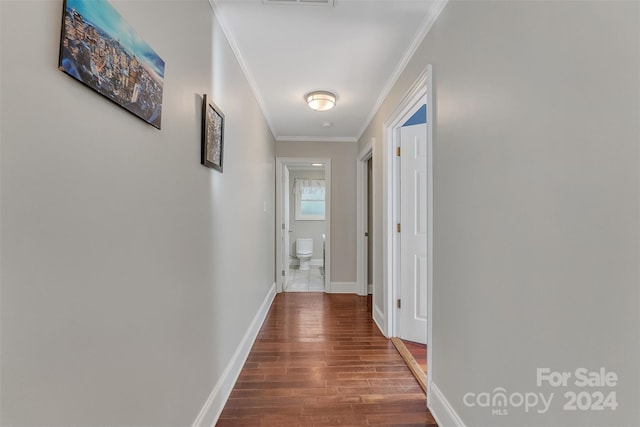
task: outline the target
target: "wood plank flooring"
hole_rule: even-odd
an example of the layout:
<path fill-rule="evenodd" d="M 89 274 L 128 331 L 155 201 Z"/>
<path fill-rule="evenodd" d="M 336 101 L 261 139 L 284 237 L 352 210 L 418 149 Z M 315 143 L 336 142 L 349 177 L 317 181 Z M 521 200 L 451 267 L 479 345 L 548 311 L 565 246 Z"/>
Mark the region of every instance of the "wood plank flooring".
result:
<path fill-rule="evenodd" d="M 427 389 L 427 383 L 426 370 L 427 369 L 423 370 L 420 364 L 416 361 L 415 357 L 405 344 L 410 342 L 399 339 L 396 337 L 392 337 L 391 341 L 394 345 L 404 360 L 407 366 L 421 387 L 426 393 Z"/>
<path fill-rule="evenodd" d="M 402 342 L 412 356 L 425 374 L 427 373 L 427 346 L 413 341 L 402 340 Z"/>
<path fill-rule="evenodd" d="M 426 375 L 427 369 L 427 349 L 426 345 L 413 342 L 412 341 L 402 340 L 405 346 L 410 353 L 421 368 Z"/>
<path fill-rule="evenodd" d="M 314 293 L 283 293 L 277 295 L 263 326 L 227 403 L 218 421 L 217 426 L 402 426 L 438 426 L 426 407 L 425 395 L 391 342 L 381 335 L 371 318 L 371 298 L 353 295 Z"/>

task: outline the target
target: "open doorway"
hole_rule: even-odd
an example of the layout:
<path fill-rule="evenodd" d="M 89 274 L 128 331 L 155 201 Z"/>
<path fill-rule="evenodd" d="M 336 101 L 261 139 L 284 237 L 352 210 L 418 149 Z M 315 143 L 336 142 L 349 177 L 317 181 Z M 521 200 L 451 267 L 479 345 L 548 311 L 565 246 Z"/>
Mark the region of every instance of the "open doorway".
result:
<path fill-rule="evenodd" d="M 432 354 L 431 335 L 432 324 L 433 249 L 432 130 L 432 113 L 431 66 L 428 66 L 411 88 L 384 124 L 385 131 L 382 154 L 383 208 L 383 278 L 384 306 L 385 310 L 383 322 L 386 335 L 426 346 L 426 360 L 420 360 L 419 364 L 426 367 L 427 389 L 430 382 L 433 365 L 430 355 Z"/>
<path fill-rule="evenodd" d="M 357 291 L 358 295 L 365 296 L 372 293 L 375 276 L 373 268 L 372 256 L 374 252 L 375 239 L 372 232 L 374 220 L 373 201 L 373 179 L 372 170 L 374 137 L 363 148 L 359 153 L 356 166 L 357 178 Z"/>
<path fill-rule="evenodd" d="M 405 115 L 401 120 L 402 124 L 393 130 L 393 142 L 396 153 L 393 176 L 394 190 L 397 196 L 394 200 L 394 210 L 397 226 L 394 238 L 395 268 L 393 291 L 396 304 L 394 315 L 394 336 L 412 342 L 427 345 L 427 337 L 428 311 L 427 306 L 428 260 L 427 253 L 428 241 L 427 220 L 428 194 L 427 187 L 430 180 L 427 176 L 427 143 L 426 96 L 422 96 L 417 102 Z"/>
<path fill-rule="evenodd" d="M 326 292 L 330 281 L 330 237 L 331 163 L 329 158 L 278 158 L 276 160 L 276 242 L 277 292 Z"/>

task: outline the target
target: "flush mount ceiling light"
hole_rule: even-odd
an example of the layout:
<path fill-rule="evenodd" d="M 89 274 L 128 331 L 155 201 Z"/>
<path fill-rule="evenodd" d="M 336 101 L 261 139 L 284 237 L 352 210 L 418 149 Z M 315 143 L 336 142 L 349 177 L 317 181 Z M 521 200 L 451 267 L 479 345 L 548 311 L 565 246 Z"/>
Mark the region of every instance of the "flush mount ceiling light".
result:
<path fill-rule="evenodd" d="M 281 4 L 310 5 L 331 6 L 335 6 L 335 0 L 262 0 L 263 4 Z"/>
<path fill-rule="evenodd" d="M 336 95 L 331 92 L 327 91 L 314 91 L 305 95 L 305 99 L 310 108 L 317 111 L 325 111 L 330 109 L 334 107 L 336 103 Z"/>

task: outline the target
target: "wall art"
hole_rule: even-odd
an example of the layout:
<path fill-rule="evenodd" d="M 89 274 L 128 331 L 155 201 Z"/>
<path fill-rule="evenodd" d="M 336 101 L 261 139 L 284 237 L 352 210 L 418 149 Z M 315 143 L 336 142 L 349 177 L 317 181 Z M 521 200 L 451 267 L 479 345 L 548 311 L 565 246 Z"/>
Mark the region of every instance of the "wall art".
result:
<path fill-rule="evenodd" d="M 59 69 L 111 100 L 158 129 L 161 129 L 161 120 L 165 64 L 158 54 L 150 47 L 106 0 L 64 0 L 59 60 Z"/>
<path fill-rule="evenodd" d="M 201 164 L 213 168 L 221 172 L 223 171 L 224 137 L 224 115 L 216 105 L 208 99 L 208 95 L 203 94 L 202 125 Z"/>

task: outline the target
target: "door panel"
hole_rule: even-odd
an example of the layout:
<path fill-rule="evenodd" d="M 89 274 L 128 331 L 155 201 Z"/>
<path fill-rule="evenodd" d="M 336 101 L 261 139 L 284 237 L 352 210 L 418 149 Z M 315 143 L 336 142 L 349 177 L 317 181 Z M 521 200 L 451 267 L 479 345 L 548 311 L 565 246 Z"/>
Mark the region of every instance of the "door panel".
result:
<path fill-rule="evenodd" d="M 427 176 L 426 172 L 415 171 L 414 182 L 414 186 L 415 190 L 414 195 L 415 201 L 412 207 L 414 210 L 414 234 L 417 236 L 426 238 L 427 232 L 427 217 L 426 213 L 427 199 Z M 425 158 L 425 164 L 426 162 L 426 156 Z"/>
<path fill-rule="evenodd" d="M 427 258 L 420 256 L 414 256 L 414 269 L 415 273 L 413 282 L 414 284 L 413 288 L 416 292 L 413 303 L 415 307 L 413 307 L 415 318 L 419 321 L 425 322 L 426 326 L 427 316 L 427 297 L 426 292 L 427 290 L 425 286 L 416 286 L 416 284 L 426 283 L 427 277 Z"/>
<path fill-rule="evenodd" d="M 421 124 L 401 128 L 400 195 L 400 214 L 402 229 L 400 236 L 400 277 L 401 281 L 400 296 L 402 303 L 399 316 L 400 322 L 400 337 L 412 341 L 426 344 L 427 340 L 427 190 L 427 137 L 426 124 Z"/>

